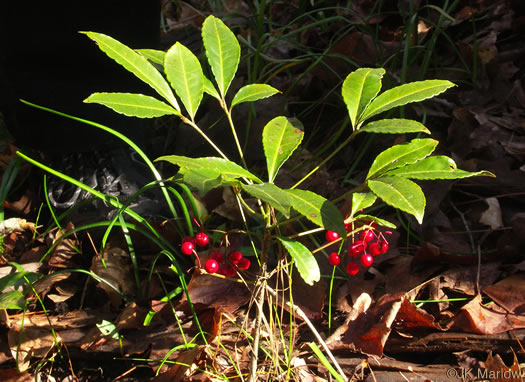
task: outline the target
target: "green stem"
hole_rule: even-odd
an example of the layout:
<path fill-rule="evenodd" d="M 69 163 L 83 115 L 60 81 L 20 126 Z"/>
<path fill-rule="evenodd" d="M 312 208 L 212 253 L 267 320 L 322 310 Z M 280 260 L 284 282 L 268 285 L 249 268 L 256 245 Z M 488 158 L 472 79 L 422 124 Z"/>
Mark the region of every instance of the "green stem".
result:
<path fill-rule="evenodd" d="M 197 127 L 199 126 L 189 119 L 183 116 L 181 118 L 184 123 L 189 125 L 203 137 L 217 152 L 223 159 L 228 160 L 229 160 L 227 157 L 215 144 L 199 127 Z"/>
<path fill-rule="evenodd" d="M 235 129 L 231 115 L 231 109 L 232 108 L 228 109 L 224 100 L 222 100 L 221 105 L 227 117 L 237 149 L 239 153 L 242 164 L 244 168 L 247 168 L 247 165 L 244 156 L 242 148 Z"/>

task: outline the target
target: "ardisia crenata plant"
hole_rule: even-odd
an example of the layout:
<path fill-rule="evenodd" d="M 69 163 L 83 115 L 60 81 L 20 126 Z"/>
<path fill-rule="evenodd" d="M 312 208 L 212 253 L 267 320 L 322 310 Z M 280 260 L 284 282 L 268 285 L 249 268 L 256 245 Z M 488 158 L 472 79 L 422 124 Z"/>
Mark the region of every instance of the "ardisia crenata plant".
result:
<path fill-rule="evenodd" d="M 348 262 L 340 250 L 329 254 L 328 261 L 333 267 L 346 262 L 346 271 L 350 276 L 358 273 L 360 267 L 371 267 L 375 257 L 387 251 L 389 231 L 379 231 L 378 226 L 394 229 L 394 224 L 363 212 L 379 199 L 391 206 L 414 216 L 420 224 L 423 219 L 426 200 L 421 188 L 412 180 L 456 179 L 475 176 L 493 176 L 488 171 L 469 172 L 458 169 L 453 160 L 446 156 L 430 156 L 439 142 L 429 138 L 419 138 L 388 148 L 375 158 L 363 183 L 337 200 L 351 199 L 350 213 L 344 217 L 334 202 L 309 190 L 299 189 L 299 185 L 361 133 L 388 134 L 431 133 L 422 123 L 406 119 L 371 119 L 393 108 L 435 97 L 455 85 L 446 80 L 430 80 L 404 84 L 380 93 L 385 69 L 361 68 L 347 75 L 342 87 L 342 97 L 348 110 L 352 131 L 340 145 L 304 178 L 287 190 L 275 184 L 279 170 L 302 142 L 304 134 L 299 121 L 279 115 L 267 123 L 262 132 L 262 141 L 266 163 L 266 174 L 255 173 L 248 168 L 232 117 L 235 107 L 244 102 L 252 102 L 278 94 L 278 90 L 267 84 L 249 84 L 240 88 L 228 102 L 226 97 L 239 65 L 241 50 L 237 37 L 220 19 L 209 15 L 202 25 L 202 38 L 207 60 L 214 80 L 205 77 L 200 60 L 187 48 L 177 41 L 167 52 L 145 49 L 136 51 L 102 33 L 84 32 L 111 58 L 149 85 L 160 95 L 161 99 L 141 94 L 117 93 L 93 93 L 84 102 L 102 104 L 124 115 L 146 118 L 174 115 L 198 132 L 219 156 L 192 158 L 175 154 L 157 158 L 180 167 L 179 172 L 171 181 L 184 182 L 203 195 L 216 187 L 229 187 L 234 192 L 242 216 L 248 211 L 263 218 L 265 231 L 257 239 L 244 219 L 259 265 L 258 277 L 253 292 L 258 305 L 253 349 L 259 349 L 259 333 L 264 297 L 273 291 L 267 284 L 270 263 L 285 267 L 294 264 L 304 281 L 311 285 L 320 280 L 321 274 L 317 259 L 302 239 L 319 231 L 325 231 L 326 247 L 342 241 L 347 242 Z M 225 114 L 239 155 L 238 163 L 228 158 L 197 123 L 195 117 L 205 93 L 215 98 Z M 226 255 L 219 251 L 214 251 L 201 265 L 204 271 L 232 277 L 239 271 L 250 268 L 250 261 L 237 250 Z M 180 248 L 183 255 L 196 255 L 199 247 L 205 247 L 211 241 L 205 232 L 183 240 Z M 303 218 L 317 227 L 287 238 L 282 228 Z M 246 196 L 257 199 L 256 210 L 249 207 L 245 200 Z M 255 381 L 257 357 L 255 352 L 250 375 Z M 280 257 L 269 263 L 269 256 Z"/>

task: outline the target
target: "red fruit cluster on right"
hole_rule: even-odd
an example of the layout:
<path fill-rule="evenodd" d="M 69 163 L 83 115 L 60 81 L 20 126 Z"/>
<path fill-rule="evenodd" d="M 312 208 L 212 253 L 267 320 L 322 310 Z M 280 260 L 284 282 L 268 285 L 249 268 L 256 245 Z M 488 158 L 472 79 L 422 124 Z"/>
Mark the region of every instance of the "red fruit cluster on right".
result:
<path fill-rule="evenodd" d="M 223 253 L 217 250 L 212 252 L 209 259 L 206 262 L 204 268 L 208 273 L 217 273 L 223 275 L 227 277 L 234 277 L 238 270 L 249 270 L 251 263 L 249 259 L 243 256 L 243 254 L 239 251 L 234 251 L 229 254 L 227 259 Z"/>
<path fill-rule="evenodd" d="M 371 221 L 366 228 L 358 235 L 359 239 L 355 240 L 353 236 L 348 249 L 348 254 L 351 259 L 346 266 L 346 272 L 351 276 L 356 275 L 359 271 L 359 264 L 366 269 L 374 263 L 374 257 L 383 254 L 388 251 L 389 247 L 388 242 L 382 232 L 377 232 L 377 224 Z M 330 265 L 335 266 L 341 264 L 341 255 L 335 252 L 331 252 L 328 258 Z M 336 232 L 331 231 L 327 231 L 325 237 L 328 242 L 332 242 L 340 238 Z M 349 233 L 354 227 L 351 222 L 344 225 Z M 391 231 L 386 231 L 385 234 L 390 235 Z"/>

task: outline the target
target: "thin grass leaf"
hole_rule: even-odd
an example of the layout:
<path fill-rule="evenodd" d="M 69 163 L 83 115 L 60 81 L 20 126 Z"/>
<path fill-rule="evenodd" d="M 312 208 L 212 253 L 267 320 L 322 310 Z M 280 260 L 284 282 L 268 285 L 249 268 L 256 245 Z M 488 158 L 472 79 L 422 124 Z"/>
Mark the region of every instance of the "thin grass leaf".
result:
<path fill-rule="evenodd" d="M 343 217 L 338 209 L 334 204 L 323 197 L 313 192 L 298 189 L 283 190 L 290 195 L 291 204 L 294 209 L 315 224 L 326 229 L 335 231 L 342 235 L 346 232 L 344 226 Z"/>
<path fill-rule="evenodd" d="M 263 130 L 262 138 L 263 146 L 267 164 L 268 178 L 271 184 L 273 182 L 278 171 L 282 165 L 292 154 L 301 142 L 303 138 L 304 134 L 303 130 L 293 125 L 286 117 L 281 116 L 273 119 L 267 123 Z"/>
<path fill-rule="evenodd" d="M 231 107 L 244 102 L 251 102 L 266 98 L 274 95 L 281 92 L 280 91 L 267 84 L 250 84 L 242 87 L 235 95 L 231 103 Z"/>
<path fill-rule="evenodd" d="M 476 176 L 489 176 L 494 177 L 494 174 L 487 171 L 471 172 L 462 170 L 457 168 L 457 164 L 450 158 L 446 156 L 432 156 L 408 165 L 389 171 L 386 175 L 391 176 L 395 175 L 401 177 L 422 180 L 445 179 L 458 179 Z"/>
<path fill-rule="evenodd" d="M 360 128 L 359 132 L 377 133 L 386 134 L 393 134 L 416 133 L 423 133 L 430 134 L 430 132 L 424 125 L 419 122 L 413 120 L 401 119 L 384 119 L 382 120 L 374 121 L 367 124 Z"/>
<path fill-rule="evenodd" d="M 164 67 L 167 77 L 175 91 L 184 105 L 192 120 L 194 120 L 194 118 L 203 96 L 204 86 L 204 75 L 198 58 L 185 46 L 177 42 L 168 50 L 165 56 Z"/>
<path fill-rule="evenodd" d="M 210 14 L 205 20 L 202 27 L 202 37 L 206 55 L 210 66 L 222 97 L 224 97 L 237 70 L 240 59 L 240 46 L 237 39 L 231 30 L 219 19 Z"/>
<path fill-rule="evenodd" d="M 346 382 L 345 378 L 338 373 L 330 363 L 316 343 L 310 341 L 309 345 L 310 347 L 321 363 L 329 372 L 335 379 L 338 382 Z"/>
<path fill-rule="evenodd" d="M 381 88 L 381 82 L 382 78 L 385 73 L 385 69 L 360 68 L 348 75 L 343 83 L 342 90 L 342 96 L 347 107 L 353 128 L 356 130 L 358 118 L 366 107 L 377 95 Z"/>
<path fill-rule="evenodd" d="M 163 97 L 180 113 L 180 107 L 168 83 L 154 66 L 144 57 L 132 49 L 109 36 L 100 33 L 92 32 L 82 32 L 97 43 L 98 47 L 110 57 L 144 82 L 151 86 L 155 90 Z"/>
<path fill-rule="evenodd" d="M 426 202 L 424 194 L 420 187 L 415 183 L 408 179 L 395 176 L 386 176 L 378 179 L 368 181 L 368 186 L 371 190 L 373 192 L 386 203 L 393 207 L 408 213 L 414 216 L 420 224 L 422 223 Z"/>
<path fill-rule="evenodd" d="M 249 185 L 243 184 L 241 185 L 244 190 L 252 196 L 270 204 L 273 207 L 279 211 L 287 218 L 291 217 L 290 216 L 291 201 L 288 195 L 285 191 L 271 183 L 261 183 L 263 184 Z"/>
<path fill-rule="evenodd" d="M 456 86 L 452 82 L 444 80 L 428 80 L 424 81 L 417 81 L 395 87 L 384 92 L 375 98 L 364 111 L 362 115 L 359 119 L 361 122 L 367 120 L 373 116 L 396 107 L 405 105 L 409 103 L 422 101 L 442 93 L 451 87 Z"/>
<path fill-rule="evenodd" d="M 252 173 L 233 162 L 217 157 L 211 157 L 191 158 L 183 156 L 171 155 L 167 156 L 163 156 L 156 159 L 155 161 L 166 161 L 188 170 L 203 169 L 201 168 L 214 170 L 224 177 L 233 179 L 242 177 L 247 178 L 259 183 L 263 183 L 260 179 Z"/>
<path fill-rule="evenodd" d="M 426 157 L 432 153 L 437 145 L 438 141 L 428 138 L 424 139 L 415 139 L 410 142 L 403 144 L 394 146 L 384 151 L 377 156 L 370 168 L 366 179 L 383 174 L 387 171 L 413 163 Z"/>
<path fill-rule="evenodd" d="M 280 237 L 278 238 L 292 258 L 302 278 L 308 285 L 312 285 L 320 280 L 320 270 L 317 262 L 314 256 L 309 249 L 299 242 Z"/>
<path fill-rule="evenodd" d="M 143 118 L 148 118 L 159 117 L 165 115 L 172 114 L 180 116 L 180 113 L 175 109 L 169 105 L 153 97 L 141 94 L 125 93 L 94 93 L 87 98 L 82 102 L 89 103 L 95 103 L 104 105 L 119 113 L 129 116 Z"/>

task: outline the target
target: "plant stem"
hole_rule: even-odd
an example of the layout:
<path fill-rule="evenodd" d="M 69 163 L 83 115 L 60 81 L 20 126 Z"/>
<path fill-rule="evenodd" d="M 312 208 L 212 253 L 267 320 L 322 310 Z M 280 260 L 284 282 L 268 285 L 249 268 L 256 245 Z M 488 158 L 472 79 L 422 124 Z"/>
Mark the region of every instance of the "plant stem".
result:
<path fill-rule="evenodd" d="M 230 127 L 231 128 L 235 143 L 240 156 L 241 161 L 244 168 L 248 168 L 244 157 L 243 151 L 238 138 L 233 122 L 231 115 L 231 108 L 229 111 L 224 100 L 222 100 L 221 105 L 227 117 Z"/>
<path fill-rule="evenodd" d="M 199 126 L 189 119 L 183 116 L 181 118 L 184 123 L 189 125 L 203 137 L 217 152 L 223 159 L 228 160 L 230 160 L 228 158 L 215 144 L 199 127 L 197 127 Z"/>

